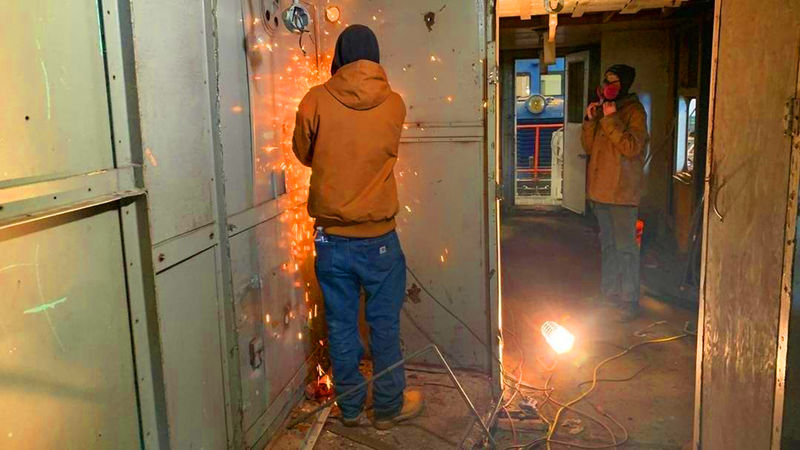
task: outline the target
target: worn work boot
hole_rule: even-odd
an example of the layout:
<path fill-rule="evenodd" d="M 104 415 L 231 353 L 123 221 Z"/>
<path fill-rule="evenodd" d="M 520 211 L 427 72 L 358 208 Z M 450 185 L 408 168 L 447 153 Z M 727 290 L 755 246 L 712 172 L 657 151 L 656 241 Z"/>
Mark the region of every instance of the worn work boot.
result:
<path fill-rule="evenodd" d="M 392 428 L 396 424 L 416 417 L 420 415 L 424 408 L 424 403 L 422 393 L 417 390 L 406 390 L 404 393 L 404 400 L 402 409 L 398 413 L 391 417 L 385 418 L 375 419 L 373 424 L 376 429 L 385 430 Z"/>
<path fill-rule="evenodd" d="M 345 427 L 357 427 L 361 425 L 363 420 L 364 415 L 363 410 L 360 414 L 353 418 L 347 418 L 343 416 L 339 417 L 342 423 Z"/>

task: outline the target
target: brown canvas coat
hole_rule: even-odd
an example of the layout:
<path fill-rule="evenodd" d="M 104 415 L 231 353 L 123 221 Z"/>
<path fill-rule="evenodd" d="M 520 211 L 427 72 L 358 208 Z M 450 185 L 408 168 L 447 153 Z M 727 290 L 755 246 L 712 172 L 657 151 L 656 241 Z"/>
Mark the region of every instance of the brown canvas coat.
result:
<path fill-rule="evenodd" d="M 378 64 L 364 59 L 341 67 L 331 79 L 323 85 L 312 88 L 299 105 L 293 139 L 293 151 L 301 163 L 312 168 L 308 207 L 310 214 L 327 233 L 341 236 L 363 238 L 380 236 L 394 230 L 398 204 L 396 183 L 393 171 L 398 155 L 398 147 L 406 112 L 405 104 L 400 96 L 391 90 L 384 69 Z"/>
<path fill-rule="evenodd" d="M 635 94 L 631 94 L 617 103 L 617 112 L 611 115 L 590 120 L 586 117 L 583 122 L 581 139 L 583 148 L 590 156 L 587 177 L 587 188 L 589 199 L 596 202 L 619 205 L 638 206 L 641 198 L 643 178 L 643 170 L 645 149 L 649 140 L 646 111 Z M 602 116 L 601 108 L 598 106 L 599 115 Z"/>

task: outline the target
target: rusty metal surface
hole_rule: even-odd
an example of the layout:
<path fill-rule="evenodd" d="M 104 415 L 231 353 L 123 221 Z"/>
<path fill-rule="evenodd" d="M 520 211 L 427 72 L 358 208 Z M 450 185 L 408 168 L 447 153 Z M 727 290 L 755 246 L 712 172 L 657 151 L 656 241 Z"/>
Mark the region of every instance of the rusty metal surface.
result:
<path fill-rule="evenodd" d="M 800 405 L 800 270 L 794 269 L 791 291 L 792 299 L 789 314 L 789 324 L 787 344 L 787 359 L 785 385 L 785 392 L 783 409 L 782 440 L 785 448 L 791 448 L 790 445 L 800 445 L 800 415 L 796 414 Z M 794 266 L 800 265 L 800 246 L 795 245 L 794 258 Z M 796 221 L 795 236 L 800 235 L 800 222 Z"/>
<path fill-rule="evenodd" d="M 775 403 L 773 417 L 773 426 L 772 447 L 776 449 L 781 448 L 784 425 L 784 421 L 793 415 L 794 399 L 787 399 L 787 384 L 791 369 L 798 371 L 793 365 L 789 367 L 788 350 L 791 336 L 789 332 L 790 318 L 793 307 L 793 296 L 798 295 L 793 290 L 794 286 L 793 279 L 795 268 L 796 231 L 798 215 L 798 190 L 800 186 L 800 134 L 791 136 L 791 153 L 788 196 L 786 207 L 786 219 L 785 224 L 783 265 L 778 328 L 778 338 L 775 387 Z M 800 54 L 798 54 L 794 98 L 800 98 Z M 800 337 L 794 337 L 795 342 L 800 341 Z M 796 433 L 791 427 L 788 431 Z M 788 415 L 783 411 L 789 411 Z"/>
<path fill-rule="evenodd" d="M 719 210 L 723 220 L 707 213 L 706 256 L 703 287 L 702 380 L 700 386 L 699 445 L 705 449 L 737 449 L 770 448 L 773 443 L 773 415 L 775 403 L 779 321 L 790 161 L 789 140 L 783 136 L 781 122 L 783 102 L 794 92 L 797 75 L 797 43 L 800 38 L 800 1 L 790 1 L 780 8 L 765 8 L 753 3 L 722 1 L 713 116 L 713 151 L 710 163 L 712 208 Z M 758 85 L 758 96 L 740 95 Z"/>

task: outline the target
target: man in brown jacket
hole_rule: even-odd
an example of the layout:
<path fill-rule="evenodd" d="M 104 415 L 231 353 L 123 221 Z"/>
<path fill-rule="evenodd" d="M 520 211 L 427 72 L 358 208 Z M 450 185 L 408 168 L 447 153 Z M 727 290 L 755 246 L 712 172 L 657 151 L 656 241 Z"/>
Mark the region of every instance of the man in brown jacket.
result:
<path fill-rule="evenodd" d="M 644 153 L 648 140 L 646 113 L 636 94 L 628 92 L 635 78 L 635 69 L 625 65 L 613 65 L 606 71 L 602 86 L 597 90 L 601 101 L 588 105 L 582 128 L 582 146 L 590 157 L 588 169 L 588 193 L 600 226 L 602 278 L 601 283 L 601 296 L 603 300 L 617 303 L 623 309 L 621 320 L 628 321 L 638 316 L 640 291 L 639 270 L 640 251 L 636 241 L 636 224 L 643 180 Z"/>
<path fill-rule="evenodd" d="M 370 328 L 370 346 L 375 374 L 402 360 L 399 337 L 399 316 L 405 295 L 406 273 L 405 258 L 395 230 L 395 216 L 398 210 L 396 182 L 393 172 L 406 111 L 402 98 L 392 91 L 380 62 L 378 42 L 372 31 L 365 26 L 355 25 L 346 29 L 338 38 L 332 68 L 333 77 L 323 85 L 312 88 L 299 105 L 292 147 L 300 162 L 312 168 L 308 210 L 316 220 L 316 273 L 324 298 L 335 389 L 338 395 L 364 382 L 358 366 L 364 352 L 358 329 L 361 288 L 366 292 L 366 319 Z M 423 403 L 420 391 L 405 390 L 404 369 L 402 365 L 374 381 L 374 427 L 384 429 L 421 414 Z M 358 393 L 337 399 L 343 423 L 348 426 L 358 426 L 368 391 L 364 387 Z"/>

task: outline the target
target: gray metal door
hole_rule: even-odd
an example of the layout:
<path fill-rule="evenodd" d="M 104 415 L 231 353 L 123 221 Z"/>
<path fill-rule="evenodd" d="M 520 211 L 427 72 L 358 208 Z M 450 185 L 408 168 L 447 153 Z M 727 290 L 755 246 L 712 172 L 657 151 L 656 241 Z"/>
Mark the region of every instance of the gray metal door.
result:
<path fill-rule="evenodd" d="M 563 148 L 564 169 L 563 178 L 563 207 L 581 215 L 585 212 L 586 198 L 586 176 L 587 156 L 581 145 L 581 131 L 584 108 L 588 105 L 589 63 L 589 51 L 567 55 L 566 61 L 566 97 L 565 120 Z"/>
<path fill-rule="evenodd" d="M 791 293 L 792 254 L 797 206 L 798 170 L 800 145 L 785 135 L 783 120 L 786 101 L 798 94 L 798 44 L 800 40 L 800 0 L 790 0 L 766 7 L 762 3 L 718 0 L 716 6 L 714 66 L 711 89 L 710 127 L 705 208 L 706 215 L 701 301 L 695 421 L 695 448 L 716 450 L 780 448 L 784 385 L 788 313 Z"/>

